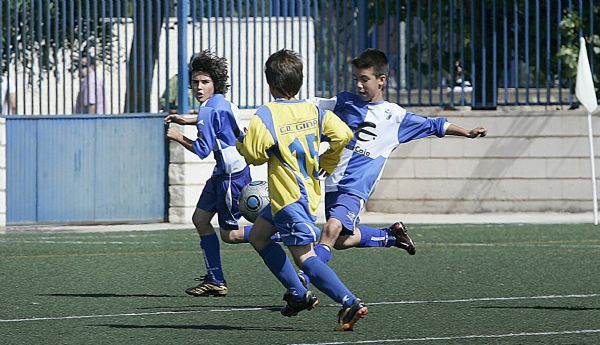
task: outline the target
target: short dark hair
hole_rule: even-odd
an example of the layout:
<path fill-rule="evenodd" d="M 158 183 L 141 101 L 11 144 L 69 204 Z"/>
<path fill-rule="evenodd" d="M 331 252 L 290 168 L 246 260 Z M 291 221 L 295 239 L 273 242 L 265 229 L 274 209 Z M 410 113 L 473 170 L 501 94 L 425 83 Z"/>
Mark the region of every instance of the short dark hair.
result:
<path fill-rule="evenodd" d="M 223 57 L 220 57 L 208 50 L 205 50 L 201 52 L 193 55 L 188 66 L 189 79 L 191 84 L 192 73 L 201 72 L 208 74 L 213 81 L 215 93 L 226 94 L 230 86 L 227 82 L 228 80 L 228 66 L 227 59 Z"/>
<path fill-rule="evenodd" d="M 286 97 L 294 97 L 299 91 L 303 82 L 303 63 L 299 54 L 294 51 L 286 49 L 282 49 L 272 54 L 265 63 L 265 75 L 268 83 L 271 89 L 275 90 L 282 95 Z"/>
<path fill-rule="evenodd" d="M 389 65 L 388 60 L 385 53 L 379 50 L 372 48 L 368 48 L 361 53 L 358 57 L 354 58 L 351 62 L 354 67 L 362 69 L 365 68 L 373 68 L 376 76 L 388 75 L 389 71 Z"/>

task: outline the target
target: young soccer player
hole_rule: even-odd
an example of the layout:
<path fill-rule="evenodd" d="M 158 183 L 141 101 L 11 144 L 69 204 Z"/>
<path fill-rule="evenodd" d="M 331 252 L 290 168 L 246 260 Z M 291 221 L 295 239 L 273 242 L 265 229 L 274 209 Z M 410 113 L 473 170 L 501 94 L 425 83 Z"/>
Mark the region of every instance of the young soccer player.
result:
<path fill-rule="evenodd" d="M 237 201 L 241 189 L 251 181 L 250 171 L 244 159 L 237 151 L 235 145 L 236 137 L 239 130 L 239 108 L 223 97 L 230 87 L 227 83 L 228 78 L 227 61 L 206 50 L 193 56 L 189 66 L 189 81 L 193 94 L 201 105 L 197 116 L 190 118 L 177 115 L 170 115 L 165 118 L 166 123 L 176 123 L 182 125 L 195 125 L 198 130 L 198 137 L 194 140 L 188 138 L 176 129 L 171 127 L 167 130 L 167 138 L 177 142 L 185 148 L 203 159 L 213 152 L 216 163 L 212 176 L 207 180 L 192 218 L 200 238 L 200 247 L 203 255 L 207 273 L 204 277 L 196 278 L 201 282 L 196 286 L 186 289 L 186 293 L 193 296 L 226 296 L 228 291 L 221 264 L 219 240 L 210 220 L 218 213 L 221 239 L 228 243 L 237 243 L 244 242 L 244 229 L 238 227 L 239 213 Z"/>
<path fill-rule="evenodd" d="M 318 178 L 319 163 L 324 171 L 332 172 L 339 160 L 341 151 L 352 137 L 350 129 L 333 113 L 321 110 L 312 104 L 295 98 L 303 82 L 303 64 L 297 53 L 283 49 L 271 55 L 265 65 L 265 75 L 272 95 L 276 100 L 258 108 L 256 114 L 252 116 L 247 133 L 239 138 L 237 147 L 249 164 L 259 165 L 267 162 L 270 206 L 262 210 L 250 234 L 250 242 L 260 255 L 267 266 L 287 290 L 283 299 L 288 303 L 280 312 L 285 316 L 293 316 L 302 310 L 314 308 L 319 303 L 314 294 L 303 286 L 293 266 L 281 246 L 270 239 L 275 231 L 279 231 L 283 242 L 288 248 L 297 266 L 306 272 L 316 287 L 335 301 L 343 305 L 338 315 L 338 331 L 352 330 L 356 322 L 368 313 L 368 309 L 341 281 L 333 270 L 317 258 L 312 245 L 318 239 L 319 230 L 315 225 L 315 215 L 320 199 L 320 186 Z M 319 143 L 324 140 L 329 142 L 329 150 L 318 157 Z"/>
<path fill-rule="evenodd" d="M 352 60 L 353 72 L 358 94 L 344 92 L 331 99 L 314 98 L 310 100 L 322 109 L 332 110 L 354 131 L 354 137 L 344 150 L 339 164 L 331 175 L 325 180 L 325 214 L 327 220 L 319 242 L 314 249 L 318 257 L 326 263 L 331 259 L 331 248 L 344 249 L 355 247 L 400 247 L 413 256 L 416 251 L 414 243 L 402 222 L 397 222 L 388 228 L 378 229 L 359 224 L 359 215 L 368 199 L 372 194 L 390 155 L 400 144 L 432 135 L 440 137 L 447 135 L 463 136 L 470 138 L 485 137 L 487 130 L 482 127 L 466 130 L 449 122 L 444 118 L 432 118 L 424 117 L 408 112 L 397 104 L 387 102 L 382 98 L 389 67 L 386 55 L 377 49 L 368 49 Z M 301 272 L 300 277 L 308 287 L 309 277 Z"/>

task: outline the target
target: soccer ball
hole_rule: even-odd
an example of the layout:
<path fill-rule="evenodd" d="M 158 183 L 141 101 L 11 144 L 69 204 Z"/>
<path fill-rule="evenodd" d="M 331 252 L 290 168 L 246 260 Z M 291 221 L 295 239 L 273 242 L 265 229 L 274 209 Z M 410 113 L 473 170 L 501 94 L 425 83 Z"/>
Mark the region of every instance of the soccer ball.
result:
<path fill-rule="evenodd" d="M 260 212 L 263 209 L 269 204 L 268 183 L 265 181 L 256 180 L 258 181 L 253 181 L 246 185 L 241 191 L 238 201 L 238 207 L 242 216 L 247 220 L 253 224 L 257 218 Z"/>

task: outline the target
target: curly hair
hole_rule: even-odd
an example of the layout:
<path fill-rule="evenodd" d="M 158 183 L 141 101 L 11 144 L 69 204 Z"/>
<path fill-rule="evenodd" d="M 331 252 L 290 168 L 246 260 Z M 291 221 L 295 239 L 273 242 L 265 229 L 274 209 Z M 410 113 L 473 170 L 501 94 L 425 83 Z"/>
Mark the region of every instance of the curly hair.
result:
<path fill-rule="evenodd" d="M 227 82 L 228 80 L 228 66 L 227 59 L 223 57 L 220 57 L 208 50 L 205 50 L 200 53 L 197 53 L 193 55 L 188 66 L 189 79 L 191 82 L 192 74 L 196 72 L 202 72 L 208 74 L 213 81 L 215 93 L 226 94 L 230 86 Z"/>

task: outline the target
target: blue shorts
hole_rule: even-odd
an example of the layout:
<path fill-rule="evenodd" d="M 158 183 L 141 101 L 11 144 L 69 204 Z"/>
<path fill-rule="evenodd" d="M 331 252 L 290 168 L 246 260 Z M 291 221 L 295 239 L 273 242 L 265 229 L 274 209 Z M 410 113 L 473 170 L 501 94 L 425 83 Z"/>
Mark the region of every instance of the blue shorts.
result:
<path fill-rule="evenodd" d="M 260 212 L 259 216 L 263 218 L 273 225 L 279 234 L 284 245 L 289 246 L 296 246 L 305 245 L 317 242 L 320 236 L 320 230 L 315 224 L 315 217 L 307 215 L 300 204 L 294 203 L 281 210 L 273 217 L 270 203 Z"/>
<path fill-rule="evenodd" d="M 238 207 L 238 198 L 242 188 L 246 185 L 251 182 L 250 169 L 247 167 L 241 171 L 227 175 L 214 175 L 207 181 L 198 201 L 197 206 L 198 208 L 208 212 L 217 212 L 219 225 L 223 230 L 234 230 L 238 229 L 238 221 L 241 216 Z"/>
<path fill-rule="evenodd" d="M 343 227 L 341 234 L 348 235 L 352 235 L 360 222 L 360 218 L 359 215 L 364 207 L 365 203 L 363 199 L 355 195 L 342 192 L 327 192 L 325 195 L 325 215 L 327 220 L 334 218 L 340 221 Z"/>

